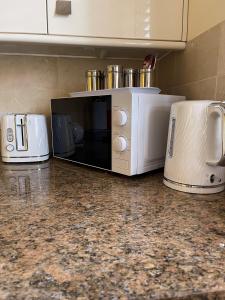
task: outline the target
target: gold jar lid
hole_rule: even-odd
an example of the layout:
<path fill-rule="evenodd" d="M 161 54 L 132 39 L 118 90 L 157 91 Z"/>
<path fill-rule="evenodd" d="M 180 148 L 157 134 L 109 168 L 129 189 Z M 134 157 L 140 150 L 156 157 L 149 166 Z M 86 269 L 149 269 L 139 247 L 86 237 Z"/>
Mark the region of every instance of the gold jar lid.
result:
<path fill-rule="evenodd" d="M 85 73 L 86 77 L 101 77 L 102 74 L 100 70 L 87 70 Z"/>
<path fill-rule="evenodd" d="M 108 65 L 107 68 L 107 72 L 112 73 L 110 72 L 121 73 L 122 71 L 123 70 L 121 65 Z"/>
<path fill-rule="evenodd" d="M 138 72 L 141 73 L 150 73 L 153 71 L 149 68 L 141 68 L 143 69 L 139 69 Z"/>

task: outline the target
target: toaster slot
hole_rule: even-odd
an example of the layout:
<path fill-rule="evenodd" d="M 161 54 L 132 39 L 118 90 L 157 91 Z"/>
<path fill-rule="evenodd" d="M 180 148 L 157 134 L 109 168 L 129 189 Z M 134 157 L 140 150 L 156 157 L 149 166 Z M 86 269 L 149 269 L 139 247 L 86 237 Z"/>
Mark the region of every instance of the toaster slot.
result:
<path fill-rule="evenodd" d="M 15 117 L 15 121 L 16 139 L 16 146 L 18 151 L 27 151 L 28 149 L 27 132 L 27 120 L 26 115 L 16 115 Z"/>

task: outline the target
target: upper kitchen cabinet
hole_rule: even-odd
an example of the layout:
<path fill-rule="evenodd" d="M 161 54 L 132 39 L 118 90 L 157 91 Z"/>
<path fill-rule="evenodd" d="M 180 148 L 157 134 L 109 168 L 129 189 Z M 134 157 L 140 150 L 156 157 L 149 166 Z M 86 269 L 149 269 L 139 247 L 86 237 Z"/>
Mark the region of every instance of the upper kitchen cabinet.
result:
<path fill-rule="evenodd" d="M 48 0 L 48 18 L 49 34 L 86 37 L 131 39 L 167 41 L 186 41 L 187 11 L 187 0 L 97 0 L 71 0 L 71 11 L 69 10 L 70 1 L 61 0 Z M 56 2 L 58 6 L 56 10 Z M 34 0 L 30 2 L 36 2 Z"/>
<path fill-rule="evenodd" d="M 0 0 L 0 33 L 16 33 L 43 34 L 47 34 L 47 27 L 46 4 L 46 0 Z"/>
<path fill-rule="evenodd" d="M 186 47 L 187 24 L 188 0 L 70 0 L 0 0 L 0 53 L 5 52 L 65 55 L 82 56 L 104 58 L 142 58 L 151 52 L 159 57 L 169 50 L 182 50 Z"/>

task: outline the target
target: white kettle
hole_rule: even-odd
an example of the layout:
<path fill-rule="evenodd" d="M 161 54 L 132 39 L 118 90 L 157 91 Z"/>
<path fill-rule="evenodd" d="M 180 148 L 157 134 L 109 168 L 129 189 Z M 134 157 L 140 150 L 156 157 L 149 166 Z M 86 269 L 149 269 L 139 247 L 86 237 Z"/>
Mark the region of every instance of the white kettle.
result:
<path fill-rule="evenodd" d="M 169 187 L 176 190 L 190 193 L 209 194 L 223 191 L 225 187 L 225 103 L 212 101 L 206 101 L 185 101 L 176 103 L 172 105 L 171 109 L 169 129 L 166 158 L 164 174 L 164 184 Z"/>

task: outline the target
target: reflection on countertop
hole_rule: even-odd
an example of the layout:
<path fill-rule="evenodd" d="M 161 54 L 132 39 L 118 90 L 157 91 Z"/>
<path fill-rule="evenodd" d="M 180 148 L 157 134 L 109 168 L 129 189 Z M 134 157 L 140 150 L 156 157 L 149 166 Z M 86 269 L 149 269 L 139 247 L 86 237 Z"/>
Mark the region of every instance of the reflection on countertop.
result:
<path fill-rule="evenodd" d="M 40 164 L 26 164 L 20 165 L 0 164 L 0 227 L 0 299 L 137 299 L 225 299 L 225 193 L 210 195 L 193 195 L 180 193 L 166 188 L 162 183 L 162 172 L 158 171 L 131 178 L 80 166 L 53 159 L 48 162 Z"/>
<path fill-rule="evenodd" d="M 0 179 L 1 187 L 1 191 L 5 190 L 7 193 L 9 198 L 13 198 L 18 205 L 19 200 L 22 202 L 33 201 L 37 201 L 37 194 L 43 194 L 44 192 L 48 192 L 49 187 L 50 171 L 50 163 L 48 160 L 47 162 L 39 163 L 14 164 L 1 163 L 0 167 L 1 175 Z M 10 196 L 15 196 L 15 200 L 13 197 Z"/>

